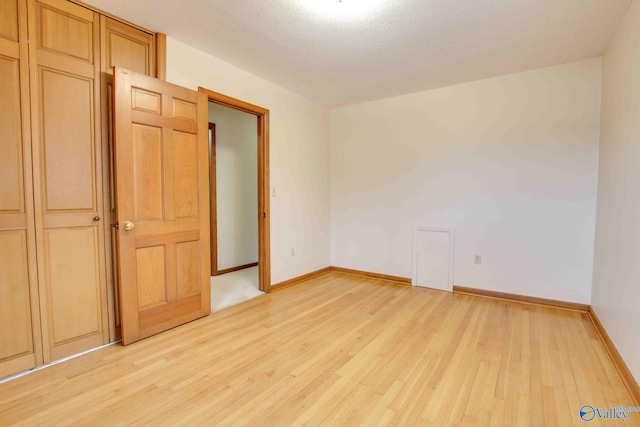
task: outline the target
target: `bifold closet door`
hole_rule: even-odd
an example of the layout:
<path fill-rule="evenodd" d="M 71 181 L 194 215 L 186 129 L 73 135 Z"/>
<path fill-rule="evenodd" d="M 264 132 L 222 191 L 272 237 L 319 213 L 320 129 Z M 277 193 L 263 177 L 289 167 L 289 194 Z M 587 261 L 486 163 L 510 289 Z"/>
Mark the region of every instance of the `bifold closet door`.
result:
<path fill-rule="evenodd" d="M 33 167 L 37 254 L 44 358 L 46 362 L 101 345 L 108 341 L 105 279 L 102 177 L 100 110 L 100 53 L 99 14 L 65 0 L 28 0 Z"/>
<path fill-rule="evenodd" d="M 120 337 L 120 317 L 118 277 L 117 273 L 118 265 L 116 246 L 116 236 L 117 230 L 113 226 L 116 222 L 115 187 L 113 161 L 113 66 L 119 66 L 145 75 L 156 76 L 156 36 L 101 15 L 101 41 L 102 123 L 103 167 L 108 173 L 104 174 L 104 184 L 105 226 L 107 230 L 105 238 L 106 252 L 108 309 L 109 319 L 109 338 L 112 342 Z"/>
<path fill-rule="evenodd" d="M 38 301 L 37 281 L 32 193 L 28 83 L 27 13 L 26 0 L 0 0 L 0 378 L 34 367 L 42 362 Z"/>

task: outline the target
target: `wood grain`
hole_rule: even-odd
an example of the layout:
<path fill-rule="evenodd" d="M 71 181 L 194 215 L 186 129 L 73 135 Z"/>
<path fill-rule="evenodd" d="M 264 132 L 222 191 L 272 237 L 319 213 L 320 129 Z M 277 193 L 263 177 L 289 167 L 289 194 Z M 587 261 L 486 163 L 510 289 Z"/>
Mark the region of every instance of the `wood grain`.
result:
<path fill-rule="evenodd" d="M 1 14 L 0 21 L 0 91 L 3 95 L 0 99 L 0 208 L 0 281 L 0 314 L 2 325 L 0 329 L 0 378 L 43 363 L 36 260 L 32 165 L 31 160 L 31 121 L 29 101 L 29 80 L 27 3 L 22 0 L 1 0 L 0 5 Z"/>
<path fill-rule="evenodd" d="M 113 66 L 119 66 L 136 71 L 152 75 L 156 72 L 156 51 L 155 36 L 149 31 L 108 15 L 101 13 L 100 20 L 101 85 L 102 95 L 102 140 L 103 174 L 104 212 L 102 216 L 109 226 L 105 228 L 106 284 L 107 288 L 109 329 L 109 340 L 113 341 L 120 338 L 120 317 L 117 274 L 118 268 L 117 252 L 115 247 L 116 231 L 113 227 L 116 223 L 115 186 L 113 151 Z"/>
<path fill-rule="evenodd" d="M 149 33 L 132 27 L 112 18 L 103 15 L 100 17 L 101 37 L 101 47 L 100 51 L 102 56 L 101 66 L 103 72 L 111 74 L 114 66 L 119 66 L 145 75 L 155 76 L 156 72 L 156 43 L 155 36 Z"/>
<path fill-rule="evenodd" d="M 257 262 L 253 262 L 255 263 L 251 263 L 234 267 L 232 267 L 225 269 L 217 271 L 218 272 L 214 275 L 221 275 L 253 267 L 257 266 L 260 264 Z"/>
<path fill-rule="evenodd" d="M 459 286 L 454 286 L 453 292 L 478 296 L 505 300 L 515 302 L 520 302 L 528 304 L 534 304 L 583 312 L 587 312 L 589 309 L 589 305 L 585 304 L 556 300 L 534 297 L 501 292 L 470 288 Z"/>
<path fill-rule="evenodd" d="M 99 15 L 94 12 L 64 0 L 27 0 L 29 44 L 33 181 L 38 277 L 44 363 L 106 343 L 108 339 L 108 324 L 104 239 L 102 179 L 100 60 Z M 68 298 L 61 302 L 60 295 Z"/>
<path fill-rule="evenodd" d="M 384 280 L 411 285 L 411 279 L 403 277 L 384 274 L 365 271 L 333 266 L 331 266 L 330 269 L 335 272 L 352 275 L 378 279 L 379 280 Z"/>
<path fill-rule="evenodd" d="M 98 233 L 95 227 L 50 228 L 44 231 L 44 245 L 41 254 L 44 259 L 47 273 L 45 284 L 49 294 L 49 305 L 52 315 L 50 335 L 52 347 L 60 346 L 71 340 L 90 335 L 102 335 L 101 303 L 100 293 L 102 292 L 99 269 L 94 260 L 99 256 L 98 244 Z"/>
<path fill-rule="evenodd" d="M 0 344 L 0 362 L 9 362 L 13 359 L 19 359 L 22 370 L 31 368 L 35 365 L 34 354 L 30 293 L 28 271 L 28 258 L 26 232 L 25 230 L 0 231 L 0 282 Z M 16 372 L 6 372 L 3 368 L 4 363 L 0 363 L 0 373 L 12 374 Z"/>
<path fill-rule="evenodd" d="M 115 66 L 114 72 L 115 102 L 115 126 L 114 139 L 117 219 L 119 224 L 117 244 L 118 249 L 122 340 L 127 344 L 209 314 L 210 310 L 209 241 L 209 201 L 207 123 L 207 98 L 203 94 Z M 135 112 L 135 94 L 141 91 L 157 94 L 161 115 Z M 193 113 L 190 118 L 175 119 L 174 108 L 177 99 L 181 105 L 192 105 L 186 110 Z M 181 126 L 188 123 L 192 132 L 187 134 L 172 126 L 179 121 Z M 136 223 L 134 229 L 127 230 L 121 225 L 128 221 Z"/>
<path fill-rule="evenodd" d="M 86 3 L 79 0 L 65 0 L 71 3 L 73 3 L 91 11 L 97 12 L 101 15 L 138 30 L 152 35 L 154 34 L 154 32 L 146 28 L 127 20 L 112 14 L 108 12 L 94 6 Z"/>
<path fill-rule="evenodd" d="M 615 346 L 609 335 L 605 329 L 593 308 L 589 306 L 588 315 L 593 324 L 595 329 L 600 337 L 612 361 L 615 365 L 629 392 L 635 401 L 635 405 L 640 406 L 640 386 L 633 376 L 627 365 Z"/>
<path fill-rule="evenodd" d="M 263 115 L 268 114 L 269 110 L 236 98 L 231 97 L 218 92 L 201 87 L 199 87 L 198 91 L 207 95 L 210 102 L 214 102 L 218 104 L 227 106 L 250 114 L 259 115 Z"/>
<path fill-rule="evenodd" d="M 578 409 L 586 404 L 602 407 L 634 404 L 586 313 L 417 288 L 380 280 L 330 273 L 274 293 L 250 300 L 130 346 L 111 346 L 0 385 L 0 418 L 3 424 L 44 425 L 318 425 L 542 425 L 583 426 Z M 625 425 L 640 425 L 640 414 L 630 414 Z M 612 425 L 595 419 L 589 425 Z"/>
<path fill-rule="evenodd" d="M 589 308 L 589 304 L 583 304 L 528 296 L 478 289 L 459 286 L 453 286 L 453 292 L 458 293 L 490 298 L 499 299 L 507 301 L 518 302 L 529 304 L 534 304 L 583 312 L 587 312 Z M 412 279 L 403 277 L 370 272 L 339 267 L 331 266 L 331 271 L 352 275 L 385 280 L 410 285 Z"/>
<path fill-rule="evenodd" d="M 166 34 L 162 33 L 156 33 L 156 77 L 161 80 L 166 81 L 167 65 L 167 57 L 166 50 L 167 46 L 166 38 Z"/>
<path fill-rule="evenodd" d="M 16 42 L 19 42 L 19 29 L 18 6 L 18 0 L 0 0 L 0 9 L 2 12 L 0 15 L 0 38 Z"/>
<path fill-rule="evenodd" d="M 271 286 L 271 290 L 272 292 L 284 289 L 285 288 L 299 284 L 303 282 L 320 276 L 331 272 L 331 267 L 328 267 L 321 269 L 302 275 L 280 282 Z"/>
<path fill-rule="evenodd" d="M 4 94 L 0 99 L 0 149 L 2 153 L 0 157 L 0 204 L 0 214 L 19 212 L 24 212 L 23 160 L 22 155 L 23 142 L 21 124 L 20 62 L 20 58 L 11 58 L 0 55 L 0 93 Z M 7 53 L 0 50 L 0 54 Z"/>
<path fill-rule="evenodd" d="M 209 153 L 209 172 L 210 194 L 209 202 L 210 204 L 210 215 L 211 219 L 210 226 L 210 238 L 211 250 L 210 254 L 211 276 L 219 275 L 218 271 L 217 218 L 217 184 L 216 161 L 216 124 L 208 121 Z"/>

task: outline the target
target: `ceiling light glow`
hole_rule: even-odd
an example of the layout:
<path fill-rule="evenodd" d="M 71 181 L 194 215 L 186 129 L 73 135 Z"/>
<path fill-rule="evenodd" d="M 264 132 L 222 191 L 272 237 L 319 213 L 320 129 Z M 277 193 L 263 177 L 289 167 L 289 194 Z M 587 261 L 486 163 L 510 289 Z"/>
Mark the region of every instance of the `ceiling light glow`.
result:
<path fill-rule="evenodd" d="M 315 15 L 322 18 L 343 21 L 351 21 L 360 20 L 368 18 L 383 7 L 390 0 L 299 0 L 307 10 L 311 11 Z"/>

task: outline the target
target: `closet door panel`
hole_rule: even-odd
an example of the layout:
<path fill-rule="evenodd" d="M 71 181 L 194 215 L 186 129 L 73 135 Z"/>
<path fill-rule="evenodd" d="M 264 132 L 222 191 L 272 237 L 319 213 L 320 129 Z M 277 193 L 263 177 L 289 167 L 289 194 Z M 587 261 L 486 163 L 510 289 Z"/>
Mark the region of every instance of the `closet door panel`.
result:
<path fill-rule="evenodd" d="M 28 261 L 26 246 L 26 217 L 24 213 L 24 199 L 23 174 L 21 114 L 19 60 L 0 56 L 0 153 L 0 228 L 6 231 L 0 231 L 0 313 L 0 342 L 4 344 L 0 349 L 0 361 L 32 350 L 32 341 L 29 296 Z"/>
<path fill-rule="evenodd" d="M 75 7 L 71 4 L 67 5 L 57 2 L 56 6 L 38 3 L 37 10 L 39 34 L 37 40 L 39 49 L 47 50 L 55 53 L 64 55 L 93 64 L 94 53 L 93 40 L 93 13 L 87 9 Z"/>
<path fill-rule="evenodd" d="M 139 73 L 154 76 L 156 72 L 156 35 L 132 27 L 107 17 L 101 16 L 101 59 L 102 99 L 102 118 L 103 128 L 102 132 L 103 154 L 105 175 L 103 184 L 104 192 L 105 218 L 109 219 L 111 225 L 116 223 L 113 170 L 113 121 L 112 117 L 113 109 L 113 66 L 120 66 Z M 117 235 L 115 228 L 111 227 L 105 237 L 106 241 L 107 265 L 107 286 L 109 302 L 109 336 L 111 341 L 120 337 L 120 314 L 117 269 L 118 262 L 115 247 Z"/>
<path fill-rule="evenodd" d="M 0 212 L 5 213 L 18 212 L 23 213 L 24 190 L 23 185 L 22 139 L 19 59 L 0 56 L 0 150 L 1 154 L 0 159 Z"/>
<path fill-rule="evenodd" d="M 81 337 L 100 333 L 102 328 L 100 315 L 100 286 L 99 267 L 95 261 L 99 254 L 97 233 L 95 227 L 76 227 L 78 228 L 54 229 L 45 231 L 45 258 L 47 262 L 47 286 L 51 293 L 52 332 L 53 346 L 58 346 L 68 341 Z M 70 283 L 82 283 L 82 286 L 69 286 Z"/>
<path fill-rule="evenodd" d="M 13 230 L 11 231 L 0 231 L 0 279 L 0 343 L 0 362 L 22 359 L 19 363 L 20 367 L 13 372 L 5 372 L 0 366 L 0 377 L 22 370 L 32 368 L 35 364 L 33 335 L 32 330 L 31 301 L 29 282 L 27 241 L 26 230 Z"/>
<path fill-rule="evenodd" d="M 94 161 L 96 141 L 93 132 L 94 121 L 93 96 L 93 80 L 49 69 L 41 69 L 40 82 L 41 94 L 41 127 L 42 179 L 44 179 L 45 212 L 97 211 L 96 201 L 96 177 Z"/>
<path fill-rule="evenodd" d="M 16 42 L 19 42 L 19 28 L 18 5 L 17 0 L 0 0 L 0 18 L 0 38 Z"/>
<path fill-rule="evenodd" d="M 28 77 L 28 59 L 26 12 L 26 2 L 19 0 L 0 0 L 0 378 L 32 368 L 42 363 L 38 302 L 34 223 L 32 195 Z"/>
<path fill-rule="evenodd" d="M 100 95 L 99 14 L 65 0 L 29 0 L 30 39 L 37 42 L 31 44 L 31 79 L 33 130 L 36 228 L 39 232 L 37 241 L 40 294 L 45 362 L 53 360 L 103 344 L 107 341 L 107 303 L 104 252 L 104 232 L 102 214 L 102 162 L 100 140 Z"/>
<path fill-rule="evenodd" d="M 111 74 L 113 66 L 120 66 L 135 72 L 152 76 L 155 75 L 156 66 L 155 55 L 155 36 L 104 16 L 101 17 L 102 35 L 102 45 L 101 49 L 102 57 L 102 71 Z"/>

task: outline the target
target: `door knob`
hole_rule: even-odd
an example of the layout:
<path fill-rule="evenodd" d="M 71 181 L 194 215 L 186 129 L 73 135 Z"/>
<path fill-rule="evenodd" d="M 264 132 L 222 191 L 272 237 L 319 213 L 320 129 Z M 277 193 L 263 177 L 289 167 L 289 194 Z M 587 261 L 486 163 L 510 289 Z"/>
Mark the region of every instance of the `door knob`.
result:
<path fill-rule="evenodd" d="M 129 221 L 125 221 L 123 225 L 123 229 L 126 231 L 129 231 L 134 229 L 135 228 L 135 224 L 133 222 Z"/>

